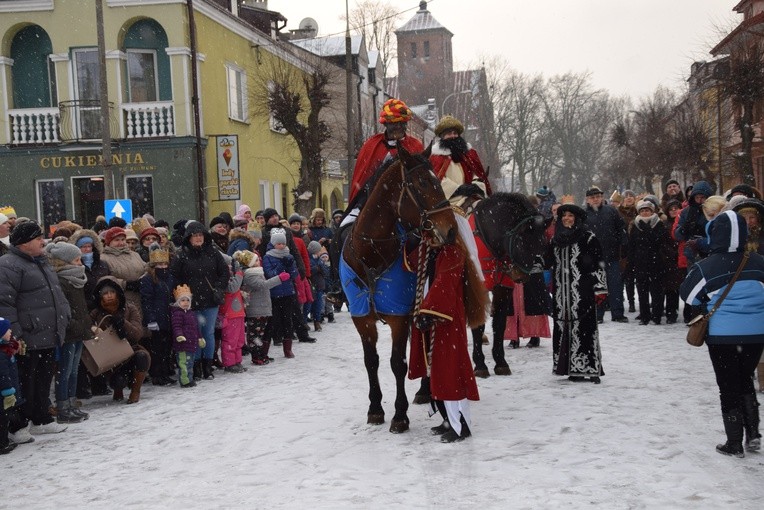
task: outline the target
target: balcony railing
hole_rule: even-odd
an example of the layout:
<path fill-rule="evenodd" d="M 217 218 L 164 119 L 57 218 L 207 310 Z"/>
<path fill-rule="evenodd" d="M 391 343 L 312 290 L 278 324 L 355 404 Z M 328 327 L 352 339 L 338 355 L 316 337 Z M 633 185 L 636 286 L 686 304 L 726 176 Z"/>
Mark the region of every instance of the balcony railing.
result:
<path fill-rule="evenodd" d="M 123 116 L 125 129 L 125 139 L 163 138 L 175 136 L 174 113 L 174 106 L 172 102 L 146 102 L 142 103 L 127 103 L 122 105 Z"/>
<path fill-rule="evenodd" d="M 99 100 L 75 100 L 59 102 L 60 120 L 60 137 L 62 142 L 94 141 L 102 139 L 101 128 L 101 108 Z M 109 127 L 111 139 L 119 138 L 119 127 L 113 103 L 109 102 Z"/>
<path fill-rule="evenodd" d="M 58 108 L 32 108 L 28 109 L 17 109 L 9 110 L 10 123 L 11 129 L 11 145 L 35 145 L 57 143 L 60 141 L 59 134 L 59 112 Z"/>

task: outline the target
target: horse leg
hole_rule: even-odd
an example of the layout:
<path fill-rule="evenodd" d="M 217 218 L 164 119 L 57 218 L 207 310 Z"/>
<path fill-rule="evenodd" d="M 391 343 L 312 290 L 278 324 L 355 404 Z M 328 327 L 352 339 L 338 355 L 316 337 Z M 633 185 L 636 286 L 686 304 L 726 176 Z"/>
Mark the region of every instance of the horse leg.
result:
<path fill-rule="evenodd" d="M 379 356 L 377 350 L 377 332 L 374 318 L 367 316 L 365 317 L 354 317 L 353 321 L 361 337 L 364 354 L 364 363 L 366 368 L 369 384 L 369 399 L 370 403 L 367 415 L 367 424 L 380 424 L 384 423 L 384 411 L 381 404 L 382 396 L 378 375 L 379 363 Z"/>
<path fill-rule="evenodd" d="M 482 325 L 471 330 L 473 342 L 473 349 L 472 358 L 475 365 L 474 371 L 475 377 L 485 378 L 489 377 L 490 374 L 486 365 L 485 364 L 485 357 L 482 346 L 483 342 L 482 337 L 486 326 Z"/>
<path fill-rule="evenodd" d="M 495 375 L 511 375 L 511 371 L 505 357 L 503 341 L 504 333 L 508 316 L 513 314 L 512 299 L 512 288 L 497 285 L 494 289 L 494 313 L 492 319 L 493 341 L 492 353 L 495 364 Z"/>
<path fill-rule="evenodd" d="M 390 364 L 396 380 L 395 415 L 391 421 L 390 432 L 395 433 L 401 433 L 409 430 L 409 420 L 407 414 L 409 404 L 405 390 L 405 379 L 407 371 L 406 353 L 406 349 L 408 341 L 408 317 L 400 317 L 398 318 L 386 318 L 390 326 L 392 335 L 392 347 Z"/>
<path fill-rule="evenodd" d="M 413 403 L 418 405 L 421 404 L 426 404 L 430 402 L 431 398 L 430 385 L 430 381 L 429 377 L 421 377 L 420 388 L 416 393 L 414 398 Z"/>

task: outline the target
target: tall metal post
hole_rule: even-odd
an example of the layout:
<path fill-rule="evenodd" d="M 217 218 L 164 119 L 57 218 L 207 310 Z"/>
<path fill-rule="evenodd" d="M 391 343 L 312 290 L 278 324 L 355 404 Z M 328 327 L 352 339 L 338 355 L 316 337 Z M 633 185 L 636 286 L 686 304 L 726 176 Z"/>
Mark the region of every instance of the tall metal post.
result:
<path fill-rule="evenodd" d="M 193 0 L 187 0 L 187 10 L 188 14 L 192 83 L 192 96 L 191 100 L 194 118 L 195 142 L 195 148 L 197 172 L 198 196 L 198 212 L 199 220 L 202 224 L 206 224 L 205 212 L 206 210 L 206 195 L 203 152 L 201 146 L 201 132 L 198 81 L 197 54 L 197 43 L 194 13 Z"/>
<path fill-rule="evenodd" d="M 102 154 L 102 163 L 104 182 L 104 195 L 107 200 L 118 198 L 113 172 L 112 164 L 109 102 L 108 97 L 107 74 L 105 50 L 104 22 L 102 0 L 95 0 L 98 53 L 99 61 L 99 91 L 101 122 Z"/>
<path fill-rule="evenodd" d="M 347 170 L 348 182 L 352 182 L 354 165 L 353 159 L 354 151 L 354 132 L 352 118 L 352 100 L 353 94 L 352 71 L 352 51 L 351 38 L 349 28 L 349 13 L 348 0 L 346 0 L 346 24 L 345 47 L 346 96 L 346 106 L 347 154 Z"/>

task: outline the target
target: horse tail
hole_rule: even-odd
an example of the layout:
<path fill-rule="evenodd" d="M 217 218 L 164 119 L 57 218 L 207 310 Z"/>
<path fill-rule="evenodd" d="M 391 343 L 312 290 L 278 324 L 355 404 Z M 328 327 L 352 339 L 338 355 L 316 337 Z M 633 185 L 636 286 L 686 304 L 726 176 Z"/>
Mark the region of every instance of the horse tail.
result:
<path fill-rule="evenodd" d="M 475 265 L 464 242 L 458 235 L 456 243 L 465 254 L 465 267 L 463 285 L 466 318 L 469 328 L 472 329 L 485 324 L 490 304 L 488 293 L 482 280 L 480 270 Z"/>

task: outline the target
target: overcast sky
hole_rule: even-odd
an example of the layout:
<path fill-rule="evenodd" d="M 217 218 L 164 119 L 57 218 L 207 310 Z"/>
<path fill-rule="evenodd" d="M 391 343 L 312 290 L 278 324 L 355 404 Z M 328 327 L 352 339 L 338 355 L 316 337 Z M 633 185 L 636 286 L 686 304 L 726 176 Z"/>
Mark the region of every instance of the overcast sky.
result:
<path fill-rule="evenodd" d="M 711 60 L 708 50 L 721 39 L 719 29 L 728 30 L 742 20 L 742 16 L 732 11 L 738 0 L 431 0 L 427 8 L 437 20 L 454 34 L 452 42 L 456 69 L 478 68 L 481 56 L 501 55 L 520 72 L 550 76 L 561 73 L 591 71 L 594 85 L 617 95 L 627 94 L 636 99 L 649 95 L 660 85 L 681 89 L 693 60 Z M 340 18 L 345 12 L 345 0 L 269 0 L 268 7 L 288 18 L 287 29 L 298 27 L 300 20 L 309 16 L 319 23 L 319 36 L 344 32 L 344 23 Z M 402 12 L 399 26 L 413 17 L 418 8 L 419 0 L 382 0 Z M 350 10 L 355 6 L 356 0 L 349 0 Z"/>

